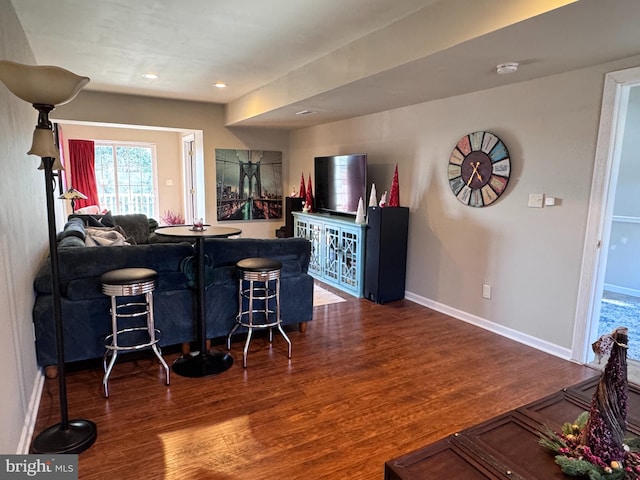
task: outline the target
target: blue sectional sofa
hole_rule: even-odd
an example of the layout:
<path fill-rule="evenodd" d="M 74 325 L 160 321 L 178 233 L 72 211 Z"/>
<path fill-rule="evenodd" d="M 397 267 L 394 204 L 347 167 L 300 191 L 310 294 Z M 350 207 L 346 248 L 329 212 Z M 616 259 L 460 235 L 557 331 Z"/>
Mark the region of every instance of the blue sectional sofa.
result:
<path fill-rule="evenodd" d="M 156 327 L 161 331 L 160 346 L 183 344 L 197 340 L 195 316 L 195 296 L 192 273 L 184 268 L 184 259 L 194 255 L 194 247 L 189 243 L 153 243 L 119 246 L 83 246 L 79 241 L 73 246 L 63 247 L 65 236 L 61 237 L 59 250 L 62 313 L 66 363 L 103 357 L 104 339 L 111 331 L 109 308 L 111 303 L 101 290 L 100 276 L 109 270 L 132 267 L 146 267 L 158 271 L 158 278 L 154 295 L 154 310 Z M 301 330 L 312 319 L 313 279 L 307 272 L 310 256 L 310 242 L 300 238 L 270 239 L 231 238 L 227 239 L 206 239 L 205 250 L 208 257 L 206 270 L 207 338 L 225 337 L 233 326 L 237 309 L 238 282 L 235 263 L 244 258 L 259 256 L 273 258 L 282 262 L 281 283 L 281 317 L 284 324 L 300 324 Z M 42 266 L 34 282 L 36 297 L 33 313 L 38 364 L 43 367 L 57 364 L 50 266 L 48 258 Z M 78 227 L 68 224 L 65 230 Z M 81 237 L 77 232 L 70 236 Z"/>

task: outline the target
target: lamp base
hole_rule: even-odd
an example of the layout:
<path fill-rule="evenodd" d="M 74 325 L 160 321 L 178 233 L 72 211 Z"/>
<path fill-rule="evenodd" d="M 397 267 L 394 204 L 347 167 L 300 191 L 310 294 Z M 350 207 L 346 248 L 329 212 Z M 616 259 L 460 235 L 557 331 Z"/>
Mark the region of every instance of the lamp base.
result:
<path fill-rule="evenodd" d="M 61 423 L 52 426 L 43 431 L 34 439 L 31 449 L 32 453 L 37 454 L 59 453 L 60 454 L 75 454 L 80 453 L 89 448 L 95 441 L 97 437 L 97 428 L 94 422 L 88 420 L 77 419 L 68 421 L 68 428 L 63 429 Z"/>

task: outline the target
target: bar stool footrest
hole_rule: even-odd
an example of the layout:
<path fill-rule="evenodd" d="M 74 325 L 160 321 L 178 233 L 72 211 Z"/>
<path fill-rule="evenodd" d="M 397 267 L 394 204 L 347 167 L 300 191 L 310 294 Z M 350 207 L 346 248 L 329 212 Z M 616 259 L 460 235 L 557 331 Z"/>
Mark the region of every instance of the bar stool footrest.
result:
<path fill-rule="evenodd" d="M 151 340 L 151 339 L 145 343 L 128 344 L 122 345 L 119 344 L 116 346 L 112 344 L 113 340 L 113 333 L 105 337 L 104 345 L 106 349 L 113 351 L 134 351 L 149 348 L 159 342 L 161 338 L 161 333 L 159 329 L 154 329 L 155 333 L 155 339 Z M 137 332 L 144 332 L 148 337 L 148 331 L 147 327 L 134 327 L 123 329 L 117 331 L 119 343 L 122 337 Z"/>

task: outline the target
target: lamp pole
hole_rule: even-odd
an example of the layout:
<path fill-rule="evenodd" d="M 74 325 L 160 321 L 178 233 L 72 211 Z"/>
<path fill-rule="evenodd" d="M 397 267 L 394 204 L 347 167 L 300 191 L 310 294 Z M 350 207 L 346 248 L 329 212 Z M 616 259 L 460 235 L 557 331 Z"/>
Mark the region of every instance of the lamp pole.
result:
<path fill-rule="evenodd" d="M 64 351 L 64 341 L 60 290 L 59 269 L 54 202 L 54 186 L 53 165 L 56 158 L 50 157 L 41 157 L 43 162 L 45 183 L 51 270 L 53 308 L 56 338 L 58 377 L 61 421 L 40 433 L 32 442 L 32 453 L 59 453 L 68 454 L 79 453 L 90 447 L 95 441 L 97 437 L 97 427 L 93 421 L 80 419 L 69 420 L 68 413 Z M 50 111 L 55 107 L 49 105 L 33 104 L 39 113 L 38 124 L 37 128 L 51 128 L 48 116 Z"/>

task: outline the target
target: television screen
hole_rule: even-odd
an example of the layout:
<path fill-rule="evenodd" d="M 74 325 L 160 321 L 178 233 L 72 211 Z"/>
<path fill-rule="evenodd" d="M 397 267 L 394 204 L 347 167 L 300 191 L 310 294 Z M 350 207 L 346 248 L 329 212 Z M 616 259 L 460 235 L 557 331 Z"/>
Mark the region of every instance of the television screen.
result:
<path fill-rule="evenodd" d="M 316 210 L 325 212 L 355 215 L 357 210 L 360 197 L 366 203 L 367 177 L 367 154 L 351 154 L 347 155 L 315 157 L 315 184 L 314 197 Z"/>

